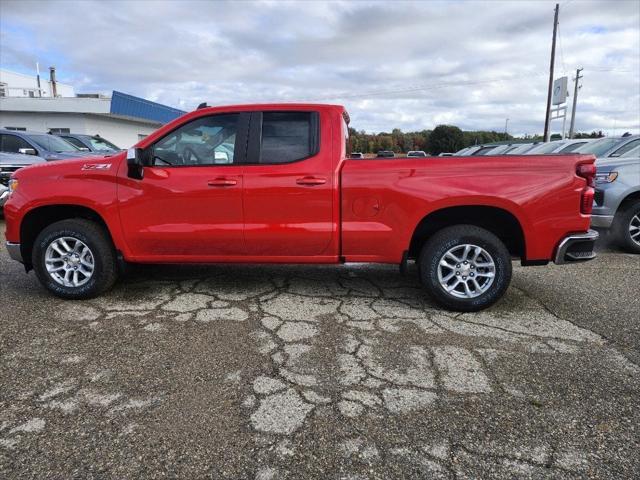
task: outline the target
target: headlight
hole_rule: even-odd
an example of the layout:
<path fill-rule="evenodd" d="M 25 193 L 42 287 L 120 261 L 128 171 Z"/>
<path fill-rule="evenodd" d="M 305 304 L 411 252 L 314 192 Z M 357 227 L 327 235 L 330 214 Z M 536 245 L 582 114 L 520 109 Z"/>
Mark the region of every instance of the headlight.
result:
<path fill-rule="evenodd" d="M 613 172 L 601 173 L 596 173 L 595 180 L 597 185 L 598 184 L 605 184 L 614 182 L 617 178 L 618 176 L 618 172 L 612 171 Z"/>
<path fill-rule="evenodd" d="M 9 194 L 10 195 L 17 190 L 18 186 L 18 180 L 16 179 L 10 179 L 8 184 Z"/>

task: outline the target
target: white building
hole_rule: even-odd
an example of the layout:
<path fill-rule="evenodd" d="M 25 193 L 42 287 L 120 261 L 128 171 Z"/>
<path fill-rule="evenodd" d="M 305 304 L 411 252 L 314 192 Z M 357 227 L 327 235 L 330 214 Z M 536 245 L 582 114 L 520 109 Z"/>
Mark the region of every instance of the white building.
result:
<path fill-rule="evenodd" d="M 10 71 L 4 69 L 0 69 L 0 97 L 53 97 L 53 83 L 51 80 L 45 80 L 41 75 L 39 87 L 37 76 L 28 75 Z M 55 81 L 56 90 L 56 96 L 67 97 L 75 97 L 75 92 L 72 86 Z M 55 71 L 49 75 L 53 75 L 53 79 L 55 80 Z"/>
<path fill-rule="evenodd" d="M 38 91 L 36 78 L 0 69 L 0 77 L 5 94 L 0 91 L 0 128 L 46 132 L 73 133 L 93 135 L 97 134 L 123 148 L 128 148 L 164 124 L 182 115 L 183 111 L 114 90 L 110 96 L 94 94 L 75 95 L 73 87 L 55 82 L 56 97 L 52 96 L 52 81 L 42 82 Z"/>

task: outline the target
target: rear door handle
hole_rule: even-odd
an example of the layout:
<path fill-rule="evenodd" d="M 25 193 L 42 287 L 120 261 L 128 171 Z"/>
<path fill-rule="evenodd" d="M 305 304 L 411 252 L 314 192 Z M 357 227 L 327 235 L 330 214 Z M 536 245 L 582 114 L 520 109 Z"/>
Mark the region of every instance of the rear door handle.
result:
<path fill-rule="evenodd" d="M 321 185 L 326 183 L 327 179 L 322 177 L 306 176 L 305 177 L 297 179 L 296 182 L 298 185 L 311 186 Z"/>
<path fill-rule="evenodd" d="M 234 186 L 237 184 L 237 180 L 229 178 L 215 178 L 217 179 L 209 180 L 208 182 L 208 186 L 213 187 L 227 187 Z"/>

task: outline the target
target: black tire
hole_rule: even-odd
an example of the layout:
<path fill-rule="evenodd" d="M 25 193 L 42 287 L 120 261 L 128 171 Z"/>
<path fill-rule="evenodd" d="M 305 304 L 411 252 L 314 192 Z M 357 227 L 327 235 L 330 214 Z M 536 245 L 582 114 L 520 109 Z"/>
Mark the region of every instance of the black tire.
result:
<path fill-rule="evenodd" d="M 36 239 L 32 252 L 32 262 L 35 273 L 42 285 L 55 295 L 67 299 L 86 299 L 95 297 L 111 288 L 117 278 L 118 273 L 115 250 L 108 234 L 103 227 L 91 221 L 83 219 L 68 219 L 53 223 L 42 230 Z M 57 282 L 47 270 L 45 260 L 47 248 L 56 240 L 63 237 L 71 237 L 82 242 L 88 247 L 93 258 L 93 273 L 87 282 L 79 286 L 66 286 Z"/>
<path fill-rule="evenodd" d="M 640 200 L 635 200 L 625 206 L 623 210 L 616 216 L 614 229 L 614 233 L 617 243 L 629 253 L 640 254 L 640 237 L 636 237 L 637 241 L 634 241 L 631 231 L 631 225 L 633 221 L 635 227 L 640 220 Z"/>
<path fill-rule="evenodd" d="M 502 241 L 492 233 L 484 229 L 471 225 L 457 225 L 442 229 L 432 236 L 423 247 L 418 261 L 421 280 L 431 298 L 440 305 L 451 310 L 465 312 L 479 311 L 492 305 L 501 298 L 509 286 L 512 274 L 511 256 Z M 487 291 L 477 290 L 477 296 L 470 298 L 461 298 L 447 291 L 441 284 L 438 275 L 441 260 L 447 252 L 456 247 L 462 248 L 465 244 L 479 247 L 484 250 L 483 256 L 488 254 L 494 265 L 494 276 L 492 281 L 485 285 L 481 283 L 480 287 L 485 287 Z M 490 270 L 474 265 L 462 266 L 467 272 L 479 282 L 489 282 L 485 277 L 482 281 L 480 275 L 474 277 L 475 272 L 482 273 Z M 459 271 L 455 266 L 449 270 L 456 276 Z M 470 268 L 480 268 L 480 270 L 467 270 Z M 459 288 L 464 290 L 464 285 L 460 284 Z M 455 282 L 456 278 L 452 277 L 451 283 Z"/>

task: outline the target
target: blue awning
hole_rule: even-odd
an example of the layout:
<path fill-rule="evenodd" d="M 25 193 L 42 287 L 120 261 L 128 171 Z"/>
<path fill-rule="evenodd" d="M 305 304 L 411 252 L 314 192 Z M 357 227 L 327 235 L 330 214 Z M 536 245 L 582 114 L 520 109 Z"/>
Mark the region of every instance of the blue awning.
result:
<path fill-rule="evenodd" d="M 135 96 L 116 91 L 113 91 L 110 108 L 110 114 L 119 115 L 153 121 L 161 123 L 167 123 L 186 113 L 185 111 L 170 107 Z"/>

